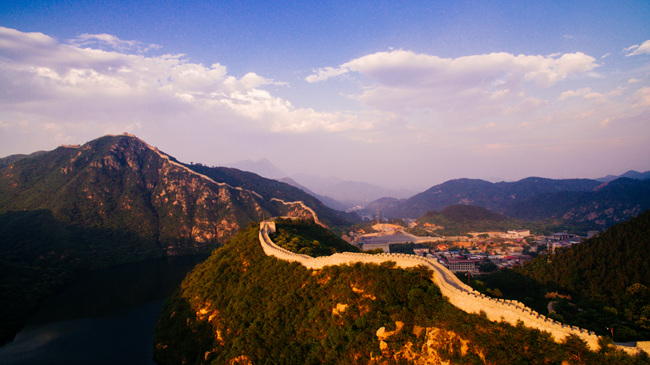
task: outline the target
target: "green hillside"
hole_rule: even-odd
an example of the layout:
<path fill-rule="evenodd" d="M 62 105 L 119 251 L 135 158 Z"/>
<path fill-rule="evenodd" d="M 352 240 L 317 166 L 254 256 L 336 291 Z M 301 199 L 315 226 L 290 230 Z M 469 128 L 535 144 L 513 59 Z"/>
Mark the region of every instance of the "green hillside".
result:
<path fill-rule="evenodd" d="M 566 323 L 591 330 L 600 335 L 614 336 L 614 341 L 623 342 L 650 339 L 650 258 L 648 252 L 650 241 L 650 211 L 646 211 L 634 219 L 614 226 L 601 234 L 572 247 L 559 250 L 550 256 L 542 255 L 518 268 L 501 270 L 490 275 L 479 277 L 472 281 L 472 287 L 481 291 L 499 289 L 503 297 L 521 301 L 542 314 L 551 311 L 549 316 Z"/>
<path fill-rule="evenodd" d="M 544 284 L 553 284 L 582 296 L 600 300 L 608 304 L 617 305 L 629 298 L 628 289 L 637 283 L 646 286 L 650 286 L 650 211 L 646 211 L 635 218 L 612 227 L 599 235 L 568 249 L 560 250 L 551 256 L 540 257 L 523 267 L 522 272 Z"/>
<path fill-rule="evenodd" d="M 439 211 L 429 211 L 416 220 L 416 226 L 407 229 L 408 232 L 419 236 L 450 236 L 465 235 L 470 232 L 503 231 L 522 229 L 527 229 L 536 234 L 550 234 L 556 232 L 568 232 L 573 234 L 584 235 L 594 227 L 590 224 L 582 222 L 570 222 L 559 219 L 549 219 L 527 220 L 508 217 L 479 206 L 457 204 L 446 207 Z M 437 226 L 436 229 L 427 228 L 427 224 Z"/>
<path fill-rule="evenodd" d="M 617 323 L 625 323 L 648 336 L 650 331 L 650 211 L 646 211 L 635 218 L 612 227 L 599 235 L 571 248 L 559 251 L 549 257 L 545 256 L 539 257 L 523 267 L 520 272 L 553 290 L 560 290 L 579 298 L 584 298 L 599 304 L 597 308 L 604 309 L 618 319 Z M 634 337 L 632 332 L 629 337 Z"/>
<path fill-rule="evenodd" d="M 531 227 L 525 221 L 513 218 L 508 218 L 500 214 L 492 212 L 482 207 L 469 205 L 463 205 L 459 204 L 450 206 L 443 208 L 440 212 L 433 210 L 426 213 L 416 221 L 417 225 L 413 228 L 408 229 L 409 232 L 418 235 L 429 235 L 433 234 L 450 236 L 461 235 L 471 232 L 481 232 L 498 230 L 503 231 Z M 442 228 L 431 231 L 425 230 L 425 224 L 430 224 L 438 226 Z"/>
<path fill-rule="evenodd" d="M 308 255 L 313 257 L 322 256 L 327 256 L 339 252 L 361 252 L 358 248 L 348 243 L 325 228 L 310 221 L 304 220 L 280 219 L 276 219 L 276 232 L 270 236 L 273 241 L 281 247 L 296 253 Z"/>
<path fill-rule="evenodd" d="M 154 357 L 159 364 L 345 364 L 424 363 L 509 364 L 576 363 L 580 364 L 647 363 L 647 357 L 633 358 L 614 351 L 604 354 L 589 352 L 579 340 L 571 337 L 564 346 L 553 342 L 548 334 L 518 326 L 490 322 L 484 317 L 466 314 L 449 304 L 429 278 L 431 273 L 424 269 L 397 269 L 391 264 L 373 265 L 332 266 L 315 271 L 265 255 L 258 240 L 259 227 L 251 226 L 213 254 L 186 277 L 178 290 L 165 304 L 156 329 Z"/>

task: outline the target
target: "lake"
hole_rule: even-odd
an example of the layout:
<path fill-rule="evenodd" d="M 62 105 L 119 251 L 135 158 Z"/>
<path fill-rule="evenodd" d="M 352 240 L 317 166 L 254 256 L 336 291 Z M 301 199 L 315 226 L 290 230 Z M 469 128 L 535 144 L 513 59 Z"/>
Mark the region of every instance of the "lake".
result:
<path fill-rule="evenodd" d="M 0 364 L 6 365 L 13 364 L 152 364 L 153 334 L 157 319 L 166 298 L 171 295 L 188 272 L 207 256 L 157 260 L 123 265 L 106 269 L 87 272 L 74 281 L 59 293 L 43 301 L 36 312 L 11 342 L 0 347 Z"/>

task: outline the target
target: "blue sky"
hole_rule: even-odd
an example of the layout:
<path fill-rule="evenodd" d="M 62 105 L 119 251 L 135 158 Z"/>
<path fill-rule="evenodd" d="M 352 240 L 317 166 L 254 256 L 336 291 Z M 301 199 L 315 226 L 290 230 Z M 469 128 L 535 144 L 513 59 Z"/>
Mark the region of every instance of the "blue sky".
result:
<path fill-rule="evenodd" d="M 513 180 L 529 176 L 557 178 L 588 177 L 650 169 L 650 5 L 649 1 L 589 2 L 414 1 L 403 4 L 391 1 L 341 2 L 131 1 L 93 2 L 57 1 L 40 2 L 4 1 L 0 7 L 0 156 L 52 149 L 59 145 L 83 143 L 105 134 L 132 133 L 181 160 L 215 165 L 265 157 L 289 174 L 305 173 L 421 189 L 458 177 Z"/>

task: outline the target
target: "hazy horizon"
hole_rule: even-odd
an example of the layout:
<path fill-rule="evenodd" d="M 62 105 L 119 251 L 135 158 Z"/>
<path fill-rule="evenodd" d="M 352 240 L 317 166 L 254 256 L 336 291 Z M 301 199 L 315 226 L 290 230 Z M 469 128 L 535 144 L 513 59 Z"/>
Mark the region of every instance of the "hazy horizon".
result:
<path fill-rule="evenodd" d="M 422 189 L 456 178 L 513 181 L 532 176 L 551 178 L 598 178 L 631 170 L 650 171 L 650 5 L 647 1 L 615 2 L 546 2 L 542 3 L 419 1 L 403 4 L 383 1 L 343 3 L 252 2 L 248 3 L 199 1 L 153 4 L 118 1 L 108 4 L 91 2 L 75 5 L 64 3 L 40 4 L 5 3 L 0 8 L 0 156 L 53 149 L 62 144 L 81 144 L 106 134 L 131 133 L 183 161 L 219 166 L 243 160 L 266 158 L 289 175 L 302 173 L 369 183 L 390 188 Z"/>
<path fill-rule="evenodd" d="M 263 173 L 258 171 L 254 168 L 247 169 L 239 165 L 242 163 L 250 163 L 254 164 L 265 161 L 277 168 L 274 163 L 266 158 L 262 158 L 258 160 L 246 159 L 225 164 L 224 167 L 232 167 L 252 172 L 271 179 L 284 178 L 284 177 L 293 179 L 305 176 L 321 178 L 325 180 L 337 180 L 340 182 L 359 182 L 372 184 L 389 189 L 400 190 L 398 189 L 408 190 L 416 194 L 435 186 L 451 180 L 466 178 L 469 179 L 479 179 L 494 183 L 505 182 L 514 182 L 531 177 L 535 177 L 548 178 L 545 176 L 535 175 L 525 176 L 520 178 L 508 180 L 497 177 L 478 178 L 474 178 L 470 176 L 460 176 L 442 181 L 432 182 L 431 184 L 419 186 L 418 185 L 408 186 L 402 185 L 392 186 L 377 184 L 370 181 L 361 181 L 347 180 L 336 176 L 311 174 L 304 174 L 300 172 L 288 173 L 281 171 L 285 174 L 281 176 L 267 176 Z M 644 173 L 649 171 L 626 170 L 620 172 L 612 173 L 591 177 L 580 176 L 564 177 L 559 177 L 554 179 L 592 179 L 594 180 L 604 178 L 610 175 L 615 176 L 620 176 L 631 171 L 636 171 L 640 173 Z"/>

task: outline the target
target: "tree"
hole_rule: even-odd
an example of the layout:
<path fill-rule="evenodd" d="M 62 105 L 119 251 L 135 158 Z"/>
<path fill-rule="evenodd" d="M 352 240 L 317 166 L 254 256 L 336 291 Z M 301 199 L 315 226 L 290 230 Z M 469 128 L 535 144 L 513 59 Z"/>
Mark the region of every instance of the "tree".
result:
<path fill-rule="evenodd" d="M 489 260 L 484 260 L 479 266 L 479 270 L 480 272 L 489 273 L 496 271 L 498 268 L 498 266 L 491 261 Z"/>

